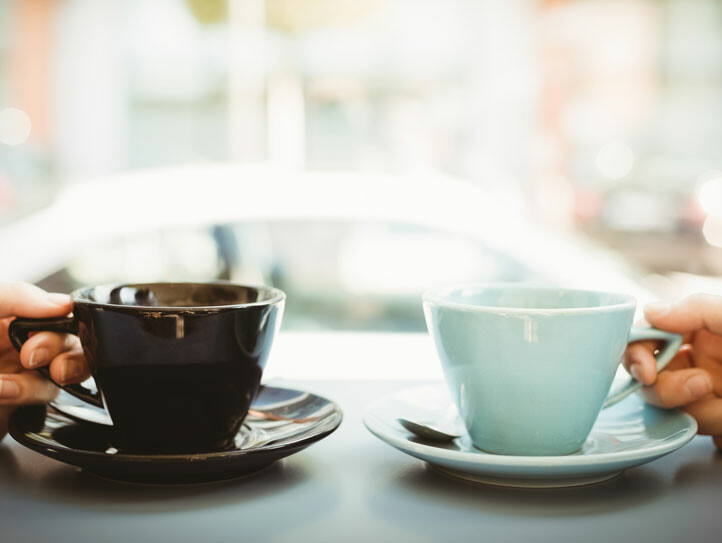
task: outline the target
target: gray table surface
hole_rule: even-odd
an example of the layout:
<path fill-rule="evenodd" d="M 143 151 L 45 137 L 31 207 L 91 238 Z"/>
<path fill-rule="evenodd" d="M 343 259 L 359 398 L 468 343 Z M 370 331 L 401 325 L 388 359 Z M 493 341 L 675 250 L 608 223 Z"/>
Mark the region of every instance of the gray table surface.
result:
<path fill-rule="evenodd" d="M 376 397 L 422 383 L 393 381 L 273 381 L 274 385 L 306 389 L 330 398 L 342 405 L 346 416 L 340 428 L 328 438 L 256 475 L 231 481 L 185 486 L 139 486 L 103 480 L 25 449 L 9 437 L 0 445 L 0 542 L 33 541 L 72 542 L 93 541 L 504 541 L 655 541 L 720 541 L 722 537 L 722 455 L 717 454 L 709 438 L 699 437 L 680 450 L 605 483 L 572 489 L 526 490 L 492 487 L 447 478 L 373 437 L 362 425 L 363 408 Z"/>

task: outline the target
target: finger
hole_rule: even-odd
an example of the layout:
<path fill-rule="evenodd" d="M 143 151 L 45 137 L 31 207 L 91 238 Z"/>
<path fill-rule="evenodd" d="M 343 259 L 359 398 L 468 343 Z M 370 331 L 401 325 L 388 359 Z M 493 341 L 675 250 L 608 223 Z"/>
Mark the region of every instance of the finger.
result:
<path fill-rule="evenodd" d="M 67 294 L 49 293 L 31 284 L 18 282 L 0 282 L 0 317 L 19 316 L 33 318 L 43 318 L 68 315 L 72 310 L 72 300 Z"/>
<path fill-rule="evenodd" d="M 682 344 L 687 344 L 692 342 L 695 335 L 695 331 L 689 331 L 691 332 L 682 333 Z M 652 326 L 646 318 L 635 322 L 634 325 L 638 327 L 648 327 Z M 654 307 L 660 305 L 660 302 L 647 304 L 650 307 Z M 658 345 L 662 345 L 665 342 L 661 341 L 655 343 Z M 651 310 L 654 311 L 654 309 Z"/>
<path fill-rule="evenodd" d="M 641 382 L 646 385 L 650 385 L 655 381 L 657 373 L 656 368 L 656 360 L 654 356 L 655 342 L 644 341 L 630 344 L 625 351 L 623 361 L 624 367 L 636 380 Z"/>
<path fill-rule="evenodd" d="M 79 345 L 69 351 L 64 352 L 54 358 L 51 363 L 49 370 L 52 378 L 57 384 L 65 385 L 75 383 L 79 383 L 91 376 L 82 350 Z"/>
<path fill-rule="evenodd" d="M 33 371 L 24 371 L 24 372 L 13 374 L 4 374 L 0 375 L 0 405 L 15 405 L 38 404 L 46 403 L 53 400 L 56 396 L 58 392 L 58 388 L 49 381 Z"/>
<path fill-rule="evenodd" d="M 671 304 L 660 302 L 649 304 L 645 307 L 645 317 L 652 326 L 671 332 L 684 333 L 705 329 L 715 334 L 722 334 L 722 296 L 717 296 L 706 294 L 694 294 L 683 299 L 677 303 Z"/>
<path fill-rule="evenodd" d="M 689 345 L 683 345 L 668 364 L 664 367 L 663 371 L 674 371 L 694 367 L 693 348 Z"/>
<path fill-rule="evenodd" d="M 712 392 L 713 386 L 711 378 L 705 370 L 693 368 L 674 371 L 664 371 L 659 374 L 654 385 L 645 387 L 639 392 L 648 403 L 662 407 L 669 408 L 687 405 L 703 397 Z"/>
<path fill-rule="evenodd" d="M 684 406 L 684 410 L 695 418 L 699 426 L 698 430 L 698 434 L 718 436 L 722 435 L 722 398 L 710 394 L 710 395 L 691 404 Z"/>
<path fill-rule="evenodd" d="M 38 332 L 26 341 L 20 352 L 20 360 L 23 366 L 29 369 L 35 368 L 49 364 L 53 358 L 62 353 L 79 347 L 79 340 L 76 336 L 68 334 L 61 334 L 50 332 Z"/>
<path fill-rule="evenodd" d="M 625 352 L 624 363 L 626 369 L 635 379 L 646 385 L 650 385 L 654 383 L 657 378 L 657 361 L 653 353 L 654 346 L 649 342 L 642 342 L 631 344 Z M 665 366 L 664 371 L 671 371 L 689 368 L 693 366 L 692 351 L 690 345 L 683 345 L 668 364 Z"/>
<path fill-rule="evenodd" d="M 16 373 L 22 369 L 19 359 L 19 353 L 14 349 L 0 353 L 0 373 Z"/>
<path fill-rule="evenodd" d="M 4 318 L 0 320 L 0 351 L 9 350 L 15 350 L 10 342 L 8 334 L 8 330 L 9 326 L 12 321 L 12 318 Z"/>
<path fill-rule="evenodd" d="M 711 376 L 716 387 L 715 392 L 717 395 L 722 397 L 722 335 L 716 335 L 706 330 L 700 330 L 697 334 L 693 347 L 694 365 L 708 371 Z"/>

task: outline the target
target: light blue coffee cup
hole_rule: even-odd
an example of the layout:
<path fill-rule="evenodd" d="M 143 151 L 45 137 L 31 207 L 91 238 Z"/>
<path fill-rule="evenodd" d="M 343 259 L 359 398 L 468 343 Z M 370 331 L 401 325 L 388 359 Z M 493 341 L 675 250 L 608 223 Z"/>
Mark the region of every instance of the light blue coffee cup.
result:
<path fill-rule="evenodd" d="M 655 329 L 632 327 L 636 304 L 634 297 L 623 294 L 515 284 L 488 284 L 437 289 L 424 294 L 423 303 L 427 325 L 440 359 L 448 388 L 475 446 L 490 453 L 510 455 L 565 455 L 580 450 L 601 410 L 621 400 L 642 386 L 633 380 L 612 396 L 607 396 L 628 342 L 651 340 L 665 342 L 657 356 L 658 369 L 663 369 L 681 346 L 681 336 Z"/>

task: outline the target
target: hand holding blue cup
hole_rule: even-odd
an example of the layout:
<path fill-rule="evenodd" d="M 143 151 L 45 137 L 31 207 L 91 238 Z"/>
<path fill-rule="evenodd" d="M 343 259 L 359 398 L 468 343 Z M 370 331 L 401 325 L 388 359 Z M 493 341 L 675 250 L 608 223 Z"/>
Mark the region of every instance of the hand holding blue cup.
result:
<path fill-rule="evenodd" d="M 612 396 L 607 396 L 628 342 L 651 340 L 664 342 L 656 357 L 659 371 L 673 358 L 681 344 L 682 336 L 650 328 L 632 328 L 636 302 L 632 296 L 605 292 L 512 284 L 490 284 L 439 289 L 426 293 L 423 298 L 426 322 L 439 356 L 448 388 L 475 447 L 495 454 L 548 456 L 569 454 L 579 450 L 588 436 L 601 409 L 622 400 L 642 385 L 634 380 Z"/>

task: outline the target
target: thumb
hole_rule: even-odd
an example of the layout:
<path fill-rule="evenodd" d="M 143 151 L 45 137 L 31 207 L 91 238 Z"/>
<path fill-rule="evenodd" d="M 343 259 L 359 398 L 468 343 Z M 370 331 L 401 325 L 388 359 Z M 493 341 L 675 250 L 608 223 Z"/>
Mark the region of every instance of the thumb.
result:
<path fill-rule="evenodd" d="M 0 282 L 0 318 L 16 316 L 35 318 L 42 318 L 67 315 L 72 309 L 72 300 L 67 294 L 49 293 L 31 284 L 19 282 Z"/>
<path fill-rule="evenodd" d="M 650 325 L 663 330 L 682 334 L 698 330 L 705 329 L 714 334 L 722 335 L 722 296 L 717 296 L 705 294 L 695 294 L 687 297 L 676 303 L 672 304 L 661 302 L 649 303 L 645 308 L 645 317 Z"/>

